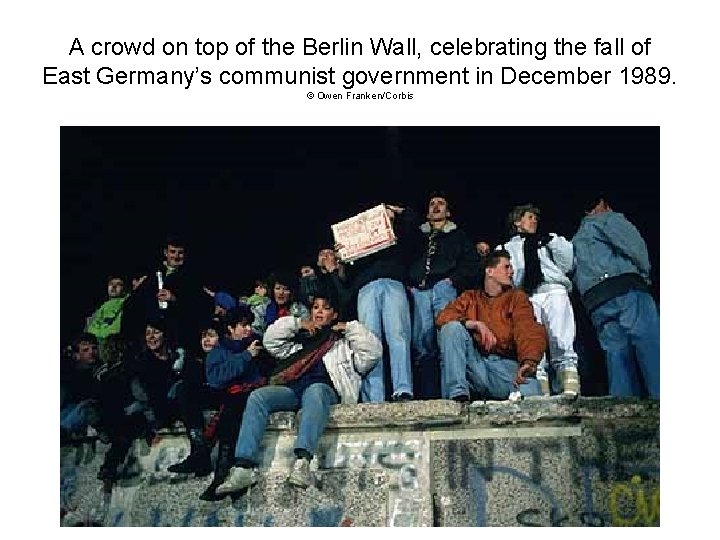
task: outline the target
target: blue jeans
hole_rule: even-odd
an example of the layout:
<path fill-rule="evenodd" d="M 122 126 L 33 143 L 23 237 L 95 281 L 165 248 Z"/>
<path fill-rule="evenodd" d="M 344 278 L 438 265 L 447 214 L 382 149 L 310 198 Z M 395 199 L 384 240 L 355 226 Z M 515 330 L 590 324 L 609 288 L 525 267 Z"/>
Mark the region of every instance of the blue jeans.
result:
<path fill-rule="evenodd" d="M 295 446 L 296 450 L 303 449 L 313 456 L 328 421 L 331 406 L 338 403 L 338 397 L 332 387 L 324 383 L 315 383 L 308 386 L 300 397 L 290 388 L 283 386 L 267 386 L 252 391 L 246 405 L 235 449 L 235 458 L 258 463 L 257 456 L 266 428 L 268 416 L 272 413 L 280 411 L 296 411 L 302 408 Z"/>
<path fill-rule="evenodd" d="M 412 394 L 411 349 L 411 326 L 409 305 L 403 284 L 398 281 L 387 278 L 379 278 L 363 286 L 358 293 L 358 320 L 380 340 L 384 336 L 388 347 L 394 396 L 404 393 Z M 384 366 L 382 360 L 364 377 L 361 388 L 361 401 L 366 402 L 385 402 Z"/>
<path fill-rule="evenodd" d="M 73 434 L 84 434 L 93 419 L 96 415 L 97 404 L 94 400 L 88 399 L 78 403 L 67 405 L 60 410 L 60 427 L 65 430 Z"/>
<path fill-rule="evenodd" d="M 660 398 L 660 354 L 659 315 L 654 300 L 649 293 L 639 290 L 632 290 L 600 305 L 590 315 L 596 329 L 601 347 L 605 351 L 610 395 L 621 397 L 637 396 L 643 396 L 643 382 L 649 396 L 656 399 Z"/>
<path fill-rule="evenodd" d="M 437 332 L 435 324 L 436 317 L 443 308 L 457 297 L 457 291 L 451 282 L 443 279 L 427 290 L 411 289 L 414 301 L 414 315 L 412 327 L 412 343 L 416 359 L 418 380 L 415 381 L 420 398 L 431 399 L 440 397 L 440 390 L 442 386 L 442 362 L 437 343 Z"/>
<path fill-rule="evenodd" d="M 478 351 L 470 334 L 463 324 L 456 320 L 443 325 L 439 333 L 439 343 L 444 363 L 443 367 L 444 375 L 443 398 L 448 399 L 463 395 L 471 397 L 471 390 L 484 398 L 503 400 L 508 399 L 510 393 L 515 389 L 513 381 L 516 375 L 519 365 L 516 360 L 501 357 L 493 354 L 485 356 Z M 537 378 L 526 378 L 526 382 L 518 387 L 523 396 L 540 395 L 541 391 Z"/>

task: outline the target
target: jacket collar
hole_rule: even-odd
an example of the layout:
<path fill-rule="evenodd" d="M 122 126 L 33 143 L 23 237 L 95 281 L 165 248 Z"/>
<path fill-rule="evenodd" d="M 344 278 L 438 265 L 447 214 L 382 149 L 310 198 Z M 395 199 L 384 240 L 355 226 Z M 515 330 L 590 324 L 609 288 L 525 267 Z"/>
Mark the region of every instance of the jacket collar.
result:
<path fill-rule="evenodd" d="M 449 220 L 448 219 L 442 229 L 442 233 L 448 233 L 458 228 L 455 223 Z M 420 229 L 423 233 L 428 234 L 431 232 L 432 228 L 428 221 L 420 225 Z"/>

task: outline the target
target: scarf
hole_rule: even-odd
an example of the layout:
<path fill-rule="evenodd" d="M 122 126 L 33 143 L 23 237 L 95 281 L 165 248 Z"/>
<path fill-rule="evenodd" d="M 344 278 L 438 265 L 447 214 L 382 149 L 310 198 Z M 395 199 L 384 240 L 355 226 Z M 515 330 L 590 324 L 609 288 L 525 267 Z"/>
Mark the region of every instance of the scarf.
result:
<path fill-rule="evenodd" d="M 425 289 L 429 277 L 431 268 L 432 258 L 436 252 L 437 248 L 437 236 L 441 231 L 438 229 L 432 229 L 428 237 L 428 242 L 425 259 L 425 271 L 424 276 L 419 285 L 421 289 Z"/>
<path fill-rule="evenodd" d="M 309 335 L 301 330 L 296 337 L 296 342 L 303 344 L 303 348 L 284 359 L 277 361 L 269 380 L 269 384 L 285 384 L 297 380 L 312 369 L 332 347 L 340 337 L 339 333 L 334 331 L 329 326 L 317 331 L 316 335 Z"/>
<path fill-rule="evenodd" d="M 522 288 L 528 295 L 532 295 L 536 288 L 542 283 L 543 279 L 538 253 L 539 248 L 542 247 L 540 240 L 541 236 L 536 233 L 518 233 L 524 239 L 523 248 L 523 253 L 525 268 L 522 284 Z"/>

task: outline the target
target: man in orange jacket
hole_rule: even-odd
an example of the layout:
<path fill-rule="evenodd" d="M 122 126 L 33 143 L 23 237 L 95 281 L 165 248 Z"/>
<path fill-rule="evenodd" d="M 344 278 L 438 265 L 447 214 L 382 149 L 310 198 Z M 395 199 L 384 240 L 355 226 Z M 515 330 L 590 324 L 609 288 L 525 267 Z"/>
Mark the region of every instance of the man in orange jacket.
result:
<path fill-rule="evenodd" d="M 442 310 L 435 321 L 440 328 L 439 341 L 443 363 L 442 370 L 442 398 L 463 402 L 470 400 L 472 392 L 482 399 L 505 400 L 515 390 L 519 390 L 523 396 L 538 395 L 542 392 L 535 375 L 537 365 L 547 346 L 547 339 L 544 327 L 535 321 L 532 306 L 526 293 L 513 287 L 513 270 L 508 252 L 502 249 L 487 255 L 483 289 L 466 291 Z"/>

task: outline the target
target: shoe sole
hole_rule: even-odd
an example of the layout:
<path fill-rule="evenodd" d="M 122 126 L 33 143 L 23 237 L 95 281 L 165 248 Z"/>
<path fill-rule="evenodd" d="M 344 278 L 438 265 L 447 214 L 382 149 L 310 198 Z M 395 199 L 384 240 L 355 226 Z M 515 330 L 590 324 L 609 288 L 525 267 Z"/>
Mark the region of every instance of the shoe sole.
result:
<path fill-rule="evenodd" d="M 257 480 L 253 479 L 252 482 L 244 486 L 237 488 L 227 489 L 222 489 L 219 485 L 215 492 L 217 496 L 221 496 L 223 497 L 246 490 L 253 486 L 257 484 Z"/>
<path fill-rule="evenodd" d="M 291 486 L 300 488 L 305 489 L 309 488 L 311 484 L 304 481 L 292 477 L 288 477 L 287 482 Z"/>

